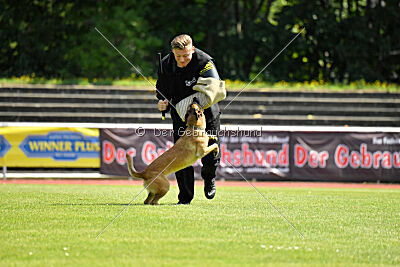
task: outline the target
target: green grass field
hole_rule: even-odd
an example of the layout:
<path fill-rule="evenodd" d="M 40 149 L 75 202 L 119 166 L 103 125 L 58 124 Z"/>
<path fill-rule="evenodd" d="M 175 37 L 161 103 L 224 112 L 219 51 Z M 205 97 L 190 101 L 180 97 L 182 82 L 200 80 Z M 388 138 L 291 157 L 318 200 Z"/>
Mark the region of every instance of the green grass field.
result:
<path fill-rule="evenodd" d="M 263 188 L 258 189 L 305 235 L 304 239 L 283 220 L 252 187 L 219 187 L 216 198 L 210 202 L 203 196 L 202 187 L 196 187 L 196 196 L 191 206 L 176 206 L 177 187 L 173 186 L 168 194 L 160 202 L 161 206 L 143 206 L 144 192 L 98 239 L 94 238 L 143 188 L 138 186 L 56 185 L 28 185 L 0 184 L 0 266 L 34 266 L 87 265 L 118 266 L 169 265 L 178 266 L 262 265 L 279 266 L 302 265 L 322 266 L 375 265 L 400 265 L 400 190 L 380 189 Z"/>

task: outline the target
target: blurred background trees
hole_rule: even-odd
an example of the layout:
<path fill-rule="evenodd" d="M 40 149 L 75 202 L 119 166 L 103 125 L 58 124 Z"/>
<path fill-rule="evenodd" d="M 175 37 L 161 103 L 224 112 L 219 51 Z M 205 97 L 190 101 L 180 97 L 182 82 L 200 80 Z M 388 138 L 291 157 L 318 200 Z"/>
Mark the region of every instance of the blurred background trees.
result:
<path fill-rule="evenodd" d="M 188 33 L 194 38 L 195 45 L 214 57 L 219 71 L 223 78 L 247 80 L 253 77 L 299 32 L 304 28 L 302 34 L 257 78 L 266 81 L 299 81 L 322 80 L 328 82 L 349 82 L 363 79 L 368 82 L 378 80 L 398 83 L 400 79 L 400 4 L 398 0 L 319 0 L 315 1 L 299 0 L 196 0 L 150 1 L 128 0 L 107 1 L 0 0 L 0 77 L 28 75 L 50 78 L 72 78 L 76 77 L 99 78 L 117 78 L 128 77 L 134 72 L 129 64 L 94 30 L 95 26 L 134 64 L 139 67 L 146 76 L 156 76 L 157 62 L 157 52 L 168 54 L 171 38 L 180 33 Z"/>

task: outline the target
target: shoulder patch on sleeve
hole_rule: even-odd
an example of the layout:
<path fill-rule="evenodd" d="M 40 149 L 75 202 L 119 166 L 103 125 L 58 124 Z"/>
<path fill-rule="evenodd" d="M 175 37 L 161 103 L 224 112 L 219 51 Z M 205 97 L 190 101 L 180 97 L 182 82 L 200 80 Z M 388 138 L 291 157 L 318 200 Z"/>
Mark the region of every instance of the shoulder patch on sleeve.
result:
<path fill-rule="evenodd" d="M 211 61 L 208 61 L 204 68 L 201 70 L 199 74 L 201 75 L 205 73 L 207 71 L 213 68 L 213 65 Z"/>

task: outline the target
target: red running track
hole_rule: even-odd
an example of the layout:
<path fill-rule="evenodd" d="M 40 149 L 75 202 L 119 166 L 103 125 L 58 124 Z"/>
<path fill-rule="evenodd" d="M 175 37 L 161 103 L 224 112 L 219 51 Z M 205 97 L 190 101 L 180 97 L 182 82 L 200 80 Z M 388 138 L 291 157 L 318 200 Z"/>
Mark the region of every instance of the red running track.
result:
<path fill-rule="evenodd" d="M 387 189 L 400 189 L 400 184 L 387 184 L 365 183 L 348 183 L 326 182 L 250 182 L 257 187 L 280 187 L 303 188 L 364 188 Z M 136 180 L 131 181 L 127 180 L 108 180 L 86 179 L 10 179 L 6 180 L 0 180 L 0 184 L 58 184 L 81 185 L 142 185 L 142 180 Z M 241 181 L 217 181 L 216 186 L 226 186 L 247 187 L 251 186 L 247 182 Z M 203 184 L 203 181 L 196 181 L 196 184 Z M 176 185 L 176 181 L 170 181 L 172 185 Z"/>

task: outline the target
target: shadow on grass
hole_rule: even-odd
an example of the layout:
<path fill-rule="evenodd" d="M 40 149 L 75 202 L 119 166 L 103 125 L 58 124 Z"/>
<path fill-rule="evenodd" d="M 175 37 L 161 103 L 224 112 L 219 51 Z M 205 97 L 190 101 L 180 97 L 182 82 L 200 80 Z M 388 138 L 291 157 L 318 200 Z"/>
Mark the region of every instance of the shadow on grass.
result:
<path fill-rule="evenodd" d="M 130 204 L 126 203 L 53 203 L 55 204 L 50 204 L 50 206 L 129 206 L 155 206 L 153 205 L 146 205 L 142 203 L 134 203 Z M 175 203 L 162 203 L 157 206 L 177 206 L 177 204 Z"/>

